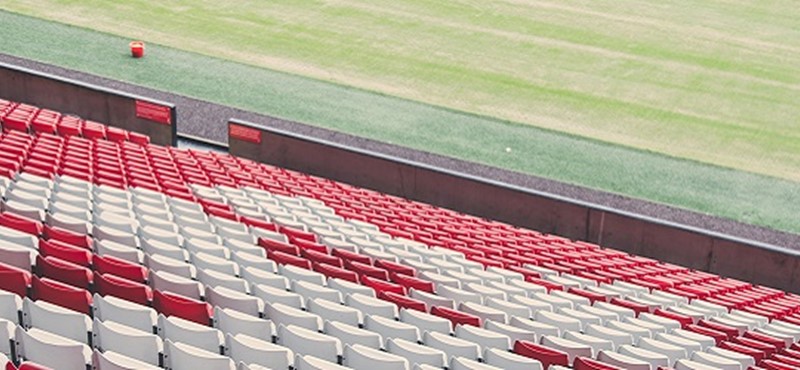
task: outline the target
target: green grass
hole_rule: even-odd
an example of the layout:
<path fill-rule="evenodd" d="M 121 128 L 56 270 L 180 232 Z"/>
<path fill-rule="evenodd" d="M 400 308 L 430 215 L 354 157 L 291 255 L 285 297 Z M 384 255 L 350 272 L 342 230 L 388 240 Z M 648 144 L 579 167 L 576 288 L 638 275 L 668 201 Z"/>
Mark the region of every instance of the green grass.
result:
<path fill-rule="evenodd" d="M 668 0 L 656 2 L 639 0 L 278 0 L 263 1 L 219 0 L 2 0 L 0 8 L 201 53 L 437 105 L 732 168 L 800 181 L 800 130 L 795 129 L 800 112 L 800 15 L 793 0 L 778 0 L 758 3 L 724 0 Z"/>
<path fill-rule="evenodd" d="M 140 61 L 127 57 L 127 38 L 0 11 L 0 52 L 12 54 L 190 96 L 309 123 L 369 138 L 632 196 L 787 231 L 800 232 L 800 220 L 791 206 L 800 200 L 800 183 L 691 161 L 530 126 L 452 110 L 249 65 L 148 43 L 148 56 Z M 575 120 L 586 113 L 579 109 L 582 104 L 589 110 L 593 104 L 613 106 L 622 121 L 626 112 L 637 112 L 643 108 L 610 99 L 581 104 L 580 94 L 561 88 L 540 86 L 541 94 L 552 99 L 575 100 Z M 680 114 L 664 110 L 651 110 L 652 119 L 675 120 L 661 126 L 664 132 L 650 131 L 651 141 L 664 140 L 677 147 L 683 143 L 667 139 L 673 125 L 691 132 L 691 124 L 679 120 Z M 735 144 L 723 135 L 710 138 L 724 146 Z M 501 80 L 510 88 L 523 83 L 509 77 Z M 657 82 L 666 85 L 679 83 L 672 78 Z M 720 126 L 723 132 L 736 131 L 733 127 Z M 775 149 L 788 158 L 794 158 L 791 153 Z M 131 29 L 131 36 L 139 36 L 139 30 Z M 6 1 L 1 6 L 18 6 Z M 70 9 L 70 2 L 59 8 Z"/>

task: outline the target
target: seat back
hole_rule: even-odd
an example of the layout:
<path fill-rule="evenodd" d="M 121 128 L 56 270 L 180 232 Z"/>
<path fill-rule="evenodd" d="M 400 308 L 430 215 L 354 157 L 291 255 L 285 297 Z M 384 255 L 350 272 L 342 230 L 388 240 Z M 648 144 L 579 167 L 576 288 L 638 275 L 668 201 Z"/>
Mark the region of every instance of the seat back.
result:
<path fill-rule="evenodd" d="M 87 345 L 58 336 L 37 328 L 32 328 L 26 331 L 19 327 L 17 327 L 16 335 L 19 345 L 17 349 L 17 353 L 26 360 L 30 360 L 47 367 L 62 370 L 85 370 L 87 365 L 91 360 L 91 351 Z"/>
<path fill-rule="evenodd" d="M 261 339 L 242 334 L 233 335 L 229 334 L 226 337 L 226 354 L 236 361 L 251 364 L 255 364 L 276 369 L 287 369 L 294 364 L 294 353 L 288 348 L 274 344 L 269 340 Z"/>
<path fill-rule="evenodd" d="M 130 358 L 139 361 L 152 365 L 159 365 L 163 349 L 163 344 L 161 338 L 150 332 L 146 332 L 110 321 L 104 322 L 95 318 L 93 325 L 94 346 L 103 350 L 104 352 L 111 351 Z"/>
<path fill-rule="evenodd" d="M 204 369 L 227 370 L 236 370 L 235 362 L 231 358 L 207 351 L 182 343 L 176 343 L 166 339 L 165 348 L 165 363 L 168 368 L 174 370 L 193 370 Z"/>
<path fill-rule="evenodd" d="M 211 306 L 206 303 L 166 292 L 155 290 L 153 293 L 153 308 L 157 311 L 167 316 L 175 316 L 204 325 L 211 325 L 212 310 Z"/>
<path fill-rule="evenodd" d="M 345 346 L 343 358 L 343 365 L 357 369 L 375 369 L 398 370 L 409 370 L 410 366 L 409 361 L 403 357 L 388 353 L 361 345 L 357 344 L 351 346 L 349 345 Z"/>
<path fill-rule="evenodd" d="M 35 300 L 43 300 L 82 313 L 89 314 L 92 303 L 92 297 L 88 291 L 55 281 L 45 277 L 39 278 L 33 276 L 32 283 L 31 297 Z"/>

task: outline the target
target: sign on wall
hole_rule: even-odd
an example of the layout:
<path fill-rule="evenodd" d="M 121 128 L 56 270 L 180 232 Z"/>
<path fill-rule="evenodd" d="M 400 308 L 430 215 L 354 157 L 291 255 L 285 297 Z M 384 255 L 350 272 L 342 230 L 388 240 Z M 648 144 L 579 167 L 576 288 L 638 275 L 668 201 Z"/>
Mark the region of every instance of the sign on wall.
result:
<path fill-rule="evenodd" d="M 172 120 L 171 111 L 170 107 L 161 105 L 158 104 L 140 100 L 136 100 L 136 117 L 167 125 L 172 125 Z"/>

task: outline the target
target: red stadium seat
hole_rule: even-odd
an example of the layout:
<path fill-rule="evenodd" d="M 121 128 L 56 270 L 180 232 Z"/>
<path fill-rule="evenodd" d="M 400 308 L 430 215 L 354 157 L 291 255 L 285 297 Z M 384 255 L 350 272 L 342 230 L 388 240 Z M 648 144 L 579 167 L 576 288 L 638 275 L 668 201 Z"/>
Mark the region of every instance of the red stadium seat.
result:
<path fill-rule="evenodd" d="M 691 317 L 673 312 L 660 309 L 655 309 L 654 314 L 659 316 L 678 321 L 681 325 L 683 329 L 688 325 L 693 324 L 693 320 Z"/>
<path fill-rule="evenodd" d="M 470 325 L 480 327 L 482 326 L 482 321 L 479 317 L 470 314 L 444 307 L 434 306 L 430 308 L 430 314 L 444 318 L 452 322 L 454 328 L 458 324 L 466 325 Z"/>
<path fill-rule="evenodd" d="M 279 252 L 295 256 L 300 256 L 300 250 L 297 246 L 290 244 L 278 241 L 271 239 L 264 238 L 260 238 L 257 243 L 268 252 L 266 253 L 275 252 Z"/>
<path fill-rule="evenodd" d="M 111 256 L 105 256 L 93 255 L 92 265 L 96 273 L 114 275 L 138 283 L 147 283 L 148 269 L 143 266 L 131 263 L 127 261 Z"/>
<path fill-rule="evenodd" d="M 584 357 L 577 357 L 573 363 L 573 369 L 576 370 L 623 370 L 621 368 L 611 365 L 595 360 Z"/>
<path fill-rule="evenodd" d="M 781 354 L 774 354 L 771 359 L 786 364 L 800 368 L 800 359 L 799 359 L 789 356 Z"/>
<path fill-rule="evenodd" d="M 412 267 L 397 263 L 389 261 L 377 259 L 374 262 L 374 266 L 380 268 L 384 269 L 392 273 L 400 274 L 412 277 L 416 276 L 416 270 Z"/>
<path fill-rule="evenodd" d="M 714 338 L 718 345 L 723 341 L 728 340 L 728 334 L 720 331 L 694 324 L 690 325 L 686 325 L 684 329 L 700 334 L 706 335 Z"/>
<path fill-rule="evenodd" d="M 378 294 L 385 292 L 392 292 L 401 295 L 406 295 L 406 290 L 403 286 L 378 279 L 365 275 L 359 275 L 359 279 L 362 285 L 368 286 L 374 290 Z"/>
<path fill-rule="evenodd" d="M 92 302 L 91 294 L 87 290 L 79 288 L 50 279 L 46 277 L 40 278 L 34 276 L 32 280 L 31 297 L 35 300 L 42 300 L 79 312 L 90 314 Z"/>
<path fill-rule="evenodd" d="M 542 367 L 546 369 L 553 365 L 563 366 L 565 367 L 569 366 L 569 359 L 567 353 L 531 342 L 519 340 L 514 343 L 513 352 L 519 355 L 534 359 L 542 363 Z"/>
<path fill-rule="evenodd" d="M 389 302 L 396 304 L 399 308 L 403 308 L 415 310 L 427 313 L 427 305 L 425 302 L 392 292 L 382 292 L 378 294 L 378 298 L 380 298 Z"/>
<path fill-rule="evenodd" d="M 778 348 L 773 345 L 753 339 L 745 337 L 736 337 L 731 339 L 731 342 L 742 345 L 764 352 L 767 358 L 771 357 L 774 353 L 778 352 Z"/>
<path fill-rule="evenodd" d="M 326 276 L 332 278 L 336 278 L 346 280 L 355 283 L 359 283 L 358 274 L 352 271 L 337 267 L 328 265 L 323 263 L 313 263 L 312 267 L 314 271 L 321 273 Z"/>
<path fill-rule="evenodd" d="M 83 289 L 88 289 L 91 285 L 93 281 L 93 275 L 92 271 L 85 267 L 66 261 L 53 257 L 45 257 L 38 255 L 36 259 L 36 267 L 38 276 L 45 277 Z"/>
<path fill-rule="evenodd" d="M 149 286 L 109 274 L 95 274 L 95 291 L 102 296 L 110 295 L 143 305 L 149 305 L 153 298 L 152 290 Z"/>
<path fill-rule="evenodd" d="M 310 241 L 305 239 L 299 238 L 292 239 L 292 243 L 301 249 L 301 251 L 309 250 L 324 254 L 328 254 L 328 249 L 325 245 Z"/>
<path fill-rule="evenodd" d="M 267 256 L 268 258 L 281 265 L 291 265 L 311 270 L 312 266 L 311 261 L 305 258 L 300 257 L 278 251 L 268 251 Z"/>
<path fill-rule="evenodd" d="M 605 302 L 609 300 L 609 298 L 601 294 L 595 293 L 581 289 L 573 288 L 568 288 L 568 292 L 576 295 L 584 297 L 590 300 L 591 304 L 599 301 L 601 302 Z"/>
<path fill-rule="evenodd" d="M 725 334 L 729 340 L 738 336 L 740 331 L 736 328 L 722 324 L 705 320 L 700 320 L 696 325 L 707 328 L 712 329 L 719 332 L 725 333 Z"/>
<path fill-rule="evenodd" d="M 434 283 L 430 281 L 414 277 L 401 274 L 394 273 L 390 273 L 390 278 L 392 282 L 396 283 L 401 285 L 407 289 L 413 289 L 430 293 L 434 293 Z"/>
<path fill-rule="evenodd" d="M 777 351 L 779 352 L 786 348 L 786 343 L 781 339 L 776 338 L 766 334 L 750 331 L 744 333 L 743 337 L 749 339 L 768 344 L 776 347 Z"/>
<path fill-rule="evenodd" d="M 213 313 L 211 306 L 209 304 L 171 293 L 155 290 L 153 293 L 153 308 L 166 316 L 175 316 L 204 325 L 210 326 Z"/>
<path fill-rule="evenodd" d="M 760 363 L 761 367 L 770 370 L 800 370 L 800 366 L 797 366 L 779 361 L 772 359 L 767 359 Z"/>
<path fill-rule="evenodd" d="M 626 308 L 633 310 L 637 316 L 642 313 L 646 313 L 650 311 L 650 309 L 648 306 L 630 301 L 623 299 L 616 298 L 612 298 L 610 302 L 613 304 Z"/>
<path fill-rule="evenodd" d="M 14 367 L 12 367 L 12 369 L 23 370 L 56 370 L 33 362 L 27 361 L 24 362 L 23 363 L 22 362 L 18 368 Z M 9 369 L 7 366 L 7 370 Z"/>
<path fill-rule="evenodd" d="M 26 297 L 28 294 L 28 289 L 31 285 L 32 277 L 32 273 L 29 271 L 20 269 L 0 262 L 0 289 L 17 294 L 21 297 Z"/>
<path fill-rule="evenodd" d="M 113 127 L 108 127 L 107 132 L 107 136 L 108 140 L 117 142 L 122 141 L 127 141 L 129 137 L 128 132 L 128 131 L 119 128 Z"/>
<path fill-rule="evenodd" d="M 277 232 L 277 225 L 270 223 L 266 221 L 253 218 L 245 216 L 241 216 L 239 221 L 247 225 L 253 227 L 260 228 L 265 230 Z"/>
<path fill-rule="evenodd" d="M 129 132 L 129 140 L 134 143 L 142 145 L 146 145 L 150 143 L 150 137 L 146 135 L 133 132 Z"/>
<path fill-rule="evenodd" d="M 387 270 L 362 263 L 353 261 L 346 263 L 346 267 L 351 270 L 357 273 L 361 276 L 368 276 L 372 278 L 388 281 L 389 279 L 389 273 Z"/>
<path fill-rule="evenodd" d="M 4 226 L 13 229 L 36 236 L 42 235 L 43 227 L 42 223 L 28 218 L 16 215 L 6 212 L 0 214 L 0 226 Z"/>
<path fill-rule="evenodd" d="M 341 249 L 333 249 L 331 252 L 332 255 L 339 257 L 346 263 L 348 262 L 359 262 L 368 265 L 372 265 L 372 260 L 369 256 L 363 255 L 345 250 Z"/>
<path fill-rule="evenodd" d="M 47 257 L 53 257 L 85 267 L 89 267 L 91 264 L 93 254 L 89 250 L 61 242 L 57 240 L 48 240 L 40 239 L 38 244 L 40 255 Z"/>
<path fill-rule="evenodd" d="M 317 242 L 316 236 L 315 234 L 296 229 L 295 228 L 280 226 L 277 231 L 287 235 L 292 242 L 297 239 L 301 239 L 306 240 L 312 242 Z"/>
<path fill-rule="evenodd" d="M 765 357 L 766 354 L 762 351 L 743 345 L 726 341 L 722 342 L 718 344 L 719 349 L 720 348 L 729 350 L 743 354 L 749 356 L 753 358 L 757 364 L 761 362 Z"/>
<path fill-rule="evenodd" d="M 542 279 L 531 277 L 526 277 L 525 281 L 529 282 L 533 284 L 540 285 L 544 287 L 548 290 L 548 292 L 555 290 L 564 290 L 564 287 L 562 285 Z"/>
<path fill-rule="evenodd" d="M 44 225 L 43 228 L 44 238 L 50 240 L 57 240 L 61 242 L 91 250 L 92 248 L 92 241 L 90 237 L 85 235 L 79 234 L 56 227 L 52 227 L 48 225 Z"/>
<path fill-rule="evenodd" d="M 315 263 L 320 263 L 340 268 L 343 267 L 343 261 L 338 257 L 334 256 L 314 250 L 301 248 L 301 252 L 302 256 L 306 258 Z"/>

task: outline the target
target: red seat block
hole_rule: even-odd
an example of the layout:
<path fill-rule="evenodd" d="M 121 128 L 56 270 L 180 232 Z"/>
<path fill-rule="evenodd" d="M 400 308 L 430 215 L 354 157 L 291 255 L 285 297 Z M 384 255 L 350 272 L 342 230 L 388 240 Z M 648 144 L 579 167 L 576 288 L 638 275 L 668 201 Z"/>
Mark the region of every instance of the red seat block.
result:
<path fill-rule="evenodd" d="M 110 295 L 136 303 L 149 306 L 152 300 L 153 296 L 152 290 L 149 286 L 109 274 L 96 274 L 95 289 L 98 294 L 102 296 Z"/>
<path fill-rule="evenodd" d="M 573 369 L 576 370 L 623 370 L 621 368 L 608 364 L 595 360 L 583 357 L 577 357 L 573 363 Z"/>
<path fill-rule="evenodd" d="M 118 142 L 123 141 L 127 141 L 129 136 L 128 131 L 119 128 L 113 127 L 107 127 L 107 136 L 108 140 Z"/>
<path fill-rule="evenodd" d="M 336 278 L 349 281 L 358 284 L 359 282 L 358 274 L 352 271 L 322 263 L 318 263 L 314 262 L 312 268 L 315 271 L 321 273 L 326 276 L 330 278 Z"/>
<path fill-rule="evenodd" d="M 290 237 L 292 243 L 302 250 L 300 251 L 307 250 L 315 251 L 319 253 L 328 254 L 329 252 L 328 247 L 322 244 L 315 242 L 310 241 L 305 239 L 297 238 L 291 239 Z"/>
<path fill-rule="evenodd" d="M 213 311 L 211 306 L 204 302 L 198 301 L 179 295 L 155 290 L 153 293 L 153 308 L 166 316 L 175 316 L 207 326 L 211 326 L 211 317 L 213 317 Z"/>
<path fill-rule="evenodd" d="M 416 276 L 416 270 L 412 267 L 398 263 L 386 260 L 376 259 L 373 266 L 387 270 L 391 273 L 401 274 L 412 277 Z"/>
<path fill-rule="evenodd" d="M 363 264 L 369 265 L 373 264 L 371 258 L 368 256 L 356 253 L 341 249 L 333 249 L 331 252 L 332 255 L 339 257 L 346 263 L 349 261 L 352 262 L 359 262 Z"/>
<path fill-rule="evenodd" d="M 378 295 L 378 298 L 382 299 L 395 304 L 400 308 L 403 308 L 415 310 L 427 313 L 427 305 L 425 302 L 402 295 L 397 294 L 392 292 L 383 292 Z"/>
<path fill-rule="evenodd" d="M 334 256 L 314 250 L 308 249 L 301 249 L 302 256 L 308 259 L 314 263 L 319 263 L 341 268 L 343 267 L 343 261 L 338 257 Z"/>
<path fill-rule="evenodd" d="M 6 291 L 17 294 L 21 297 L 26 297 L 28 294 L 28 288 L 30 287 L 32 279 L 32 273 L 29 271 L 5 264 L 0 261 L 0 289 Z"/>
<path fill-rule="evenodd" d="M 47 257 L 54 257 L 69 262 L 85 267 L 90 267 L 93 254 L 89 250 L 61 242 L 57 240 L 48 240 L 40 239 L 38 244 L 40 255 Z"/>
<path fill-rule="evenodd" d="M 241 216 L 240 219 L 241 222 L 251 227 L 255 227 L 270 231 L 277 231 L 277 225 L 266 221 L 245 216 Z"/>
<path fill-rule="evenodd" d="M 700 320 L 697 325 L 715 330 L 719 332 L 725 333 L 729 339 L 737 337 L 739 334 L 739 330 L 733 327 L 718 323 L 705 320 Z"/>
<path fill-rule="evenodd" d="M 76 233 L 56 227 L 53 227 L 45 224 L 43 227 L 44 238 L 50 240 L 56 240 L 68 244 L 90 250 L 92 249 L 92 239 L 86 235 Z"/>
<path fill-rule="evenodd" d="M 36 257 L 36 269 L 40 277 L 45 277 L 83 289 L 88 289 L 93 282 L 93 275 L 92 271 L 85 267 L 66 261 L 53 257 L 43 257 L 41 254 Z"/>
<path fill-rule="evenodd" d="M 596 301 L 605 302 L 609 300 L 609 298 L 603 295 L 596 293 L 591 292 L 586 290 L 574 288 L 568 288 L 568 292 L 573 294 L 587 298 L 590 300 L 593 305 Z"/>
<path fill-rule="evenodd" d="M 315 234 L 289 227 L 284 227 L 282 226 L 278 228 L 280 232 L 287 235 L 291 241 L 298 239 L 301 239 L 313 242 L 318 242 Z"/>
<path fill-rule="evenodd" d="M 129 140 L 134 143 L 142 145 L 146 145 L 150 143 L 150 137 L 146 135 L 138 133 L 133 132 L 129 132 Z"/>
<path fill-rule="evenodd" d="M 27 361 L 20 364 L 19 368 L 13 367 L 13 364 L 9 363 L 9 365 L 7 365 L 6 370 L 16 369 L 19 370 L 55 370 L 33 362 Z"/>
<path fill-rule="evenodd" d="M 728 340 L 728 336 L 726 333 L 716 330 L 698 325 L 693 324 L 691 325 L 686 325 L 684 328 L 690 331 L 700 334 L 706 335 L 714 338 L 718 346 L 722 341 Z"/>
<path fill-rule="evenodd" d="M 91 295 L 88 291 L 44 277 L 43 278 L 33 277 L 32 282 L 31 296 L 35 300 L 43 300 L 81 313 L 90 314 L 92 303 L 92 299 Z"/>
<path fill-rule="evenodd" d="M 365 275 L 360 275 L 359 279 L 362 284 L 371 288 L 378 294 L 380 294 L 383 292 L 392 292 L 401 295 L 406 295 L 406 290 L 403 286 L 378 279 Z"/>
<path fill-rule="evenodd" d="M 390 280 L 389 279 L 389 273 L 387 270 L 362 263 L 358 262 L 348 262 L 344 265 L 349 269 L 361 275 L 369 276 L 369 277 L 386 281 Z"/>
<path fill-rule="evenodd" d="M 42 223 L 29 218 L 6 212 L 0 214 L 0 225 L 33 235 L 38 237 L 43 231 L 43 227 Z"/>
<path fill-rule="evenodd" d="M 390 280 L 395 283 L 399 284 L 403 286 L 407 289 L 413 289 L 430 293 L 434 293 L 434 283 L 430 281 L 414 277 L 396 273 L 392 272 L 390 274 Z"/>
<path fill-rule="evenodd" d="M 546 369 L 553 365 L 568 366 L 569 362 L 567 353 L 554 349 L 530 342 L 518 340 L 514 345 L 513 352 L 519 355 L 537 360 L 542 363 L 542 367 Z"/>
<path fill-rule="evenodd" d="M 800 367 L 800 359 L 799 359 L 789 356 L 782 354 L 776 354 L 770 359 L 786 364 L 797 367 Z"/>
<path fill-rule="evenodd" d="M 266 238 L 260 238 L 257 243 L 268 252 L 266 253 L 275 252 L 279 252 L 295 256 L 301 256 L 300 251 L 298 247 L 294 245 Z"/>
<path fill-rule="evenodd" d="M 724 341 L 720 343 L 719 342 L 718 347 L 736 352 L 753 357 L 757 365 L 765 358 L 765 352 L 743 345 L 730 342 Z"/>
<path fill-rule="evenodd" d="M 479 317 L 470 314 L 444 307 L 437 306 L 433 306 L 430 310 L 430 314 L 444 318 L 450 320 L 454 327 L 459 324 L 464 325 L 470 325 L 480 327 L 482 326 L 482 321 Z"/>
<path fill-rule="evenodd" d="M 800 370 L 800 367 L 772 359 L 761 361 L 760 365 L 764 368 L 770 370 Z"/>
<path fill-rule="evenodd" d="M 661 309 L 656 309 L 653 314 L 663 317 L 675 320 L 679 322 L 683 328 L 694 323 L 692 317 Z"/>
<path fill-rule="evenodd" d="M 611 303 L 622 307 L 628 308 L 633 310 L 637 316 L 642 313 L 646 313 L 650 311 L 650 309 L 648 306 L 622 299 L 614 298 L 611 301 Z"/>
<path fill-rule="evenodd" d="M 749 331 L 744 333 L 743 337 L 768 344 L 773 346 L 777 348 L 777 351 L 781 351 L 786 347 L 786 343 L 781 339 L 776 338 L 772 336 L 757 332 Z"/>
<path fill-rule="evenodd" d="M 103 274 L 111 274 L 138 283 L 147 283 L 148 269 L 143 266 L 131 263 L 127 261 L 111 256 L 105 256 L 93 255 L 92 264 L 96 273 Z"/>
<path fill-rule="evenodd" d="M 312 269 L 312 265 L 311 261 L 305 258 L 285 253 L 278 251 L 268 251 L 267 256 L 268 258 L 281 265 L 291 265 L 311 270 Z"/>
<path fill-rule="evenodd" d="M 779 350 L 773 345 L 753 339 L 745 337 L 736 337 L 731 340 L 731 342 L 746 346 L 760 351 L 764 352 L 766 357 L 769 358 Z"/>

